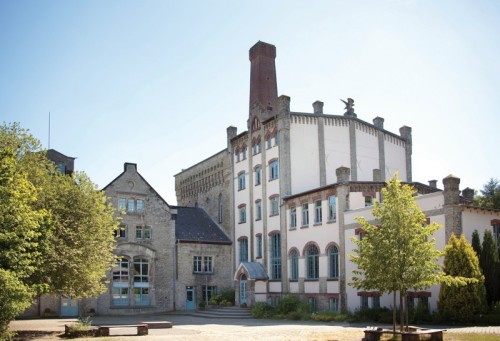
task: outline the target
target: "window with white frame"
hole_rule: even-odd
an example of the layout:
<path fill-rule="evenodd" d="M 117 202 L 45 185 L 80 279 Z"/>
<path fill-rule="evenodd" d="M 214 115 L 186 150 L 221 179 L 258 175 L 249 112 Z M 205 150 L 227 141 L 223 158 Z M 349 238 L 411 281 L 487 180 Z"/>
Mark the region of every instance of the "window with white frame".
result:
<path fill-rule="evenodd" d="M 270 238 L 270 266 L 271 270 L 270 272 L 271 276 L 270 280 L 277 280 L 281 279 L 281 241 L 279 233 L 273 233 Z"/>
<path fill-rule="evenodd" d="M 245 160 L 247 157 L 247 150 L 245 147 L 242 151 L 242 160 Z"/>
<path fill-rule="evenodd" d="M 261 220 L 262 218 L 262 203 L 260 199 L 257 199 L 255 203 L 255 220 Z"/>
<path fill-rule="evenodd" d="M 239 207 L 239 223 L 245 223 L 246 221 L 246 207 L 247 206 L 243 205 Z"/>
<path fill-rule="evenodd" d="M 142 214 L 143 210 L 143 200 L 141 199 L 137 199 L 136 202 L 136 213 L 138 214 Z"/>
<path fill-rule="evenodd" d="M 262 236 L 263 235 L 259 234 L 257 236 L 256 234 L 257 254 L 257 258 L 262 258 Z"/>
<path fill-rule="evenodd" d="M 202 265 L 203 259 L 203 257 L 201 256 L 194 256 L 193 259 L 193 272 L 196 273 L 201 273 L 203 269 Z"/>
<path fill-rule="evenodd" d="M 302 203 L 302 226 L 308 226 L 309 224 L 309 218 L 308 203 L 304 203 L 303 205 Z"/>
<path fill-rule="evenodd" d="M 126 210 L 126 199 L 124 198 L 119 198 L 118 202 L 118 206 L 119 210 L 124 211 Z"/>
<path fill-rule="evenodd" d="M 277 133 L 275 139 L 275 146 L 278 146 L 280 142 L 280 138 L 279 135 L 280 137 L 279 133 Z"/>
<path fill-rule="evenodd" d="M 290 228 L 292 229 L 296 228 L 297 224 L 297 218 L 296 211 L 296 207 L 294 207 L 290 209 Z"/>
<path fill-rule="evenodd" d="M 309 312 L 316 312 L 317 310 L 317 301 L 315 297 L 308 297 L 308 304 Z"/>
<path fill-rule="evenodd" d="M 149 284 L 150 280 L 149 279 L 149 261 L 144 258 L 135 258 L 134 261 L 134 304 L 139 305 L 150 305 Z"/>
<path fill-rule="evenodd" d="M 237 150 L 236 155 L 236 162 L 240 162 L 240 154 Z"/>
<path fill-rule="evenodd" d="M 338 298 L 333 297 L 329 299 L 329 310 L 333 312 L 338 312 L 339 305 L 338 304 Z"/>
<path fill-rule="evenodd" d="M 338 279 L 339 275 L 339 255 L 338 248 L 334 245 L 329 248 L 327 252 L 328 254 L 328 278 L 331 279 Z"/>
<path fill-rule="evenodd" d="M 330 196 L 328 199 L 328 221 L 331 222 L 335 222 L 336 220 L 336 196 Z"/>
<path fill-rule="evenodd" d="M 274 196 L 270 198 L 270 216 L 280 215 L 279 214 L 279 198 L 278 196 Z"/>
<path fill-rule="evenodd" d="M 202 300 L 205 302 L 209 302 L 211 299 L 213 295 L 217 294 L 217 286 L 207 286 L 203 285 L 202 288 Z"/>
<path fill-rule="evenodd" d="M 269 181 L 277 179 L 279 176 L 279 165 L 278 160 L 274 160 L 269 163 Z"/>
<path fill-rule="evenodd" d="M 298 280 L 299 268 L 299 255 L 298 251 L 294 250 L 292 251 L 291 251 L 289 256 L 290 260 L 290 280 Z"/>
<path fill-rule="evenodd" d="M 245 173 L 243 172 L 238 174 L 238 190 L 244 190 L 245 188 Z"/>
<path fill-rule="evenodd" d="M 119 306 L 124 306 L 129 305 L 130 286 L 129 267 L 129 262 L 127 258 L 120 258 L 113 269 L 112 288 L 112 305 Z"/>
<path fill-rule="evenodd" d="M 253 146 L 253 154 L 256 155 L 260 153 L 261 153 L 261 142 L 259 141 L 260 142 L 256 142 Z"/>
<path fill-rule="evenodd" d="M 128 199 L 127 202 L 127 213 L 134 213 L 135 207 L 135 200 L 133 199 Z"/>
<path fill-rule="evenodd" d="M 260 185 L 262 180 L 262 175 L 261 173 L 262 171 L 260 166 L 256 166 L 255 169 L 255 186 Z"/>
<path fill-rule="evenodd" d="M 322 202 L 321 200 L 317 200 L 316 202 L 315 200 L 315 224 L 321 224 L 322 222 Z"/>
<path fill-rule="evenodd" d="M 267 145 L 267 147 L 268 149 L 272 147 L 272 136 L 269 136 L 266 141 Z"/>
<path fill-rule="evenodd" d="M 247 262 L 248 260 L 248 239 L 246 238 L 241 238 L 239 241 L 239 254 L 240 262 Z"/>
<path fill-rule="evenodd" d="M 307 250 L 306 253 L 306 269 L 307 279 L 318 279 L 319 277 L 319 252 L 318 248 L 314 245 L 310 245 Z"/>
<path fill-rule="evenodd" d="M 135 238 L 141 240 L 148 240 L 152 238 L 151 226 L 136 226 L 136 233 Z"/>

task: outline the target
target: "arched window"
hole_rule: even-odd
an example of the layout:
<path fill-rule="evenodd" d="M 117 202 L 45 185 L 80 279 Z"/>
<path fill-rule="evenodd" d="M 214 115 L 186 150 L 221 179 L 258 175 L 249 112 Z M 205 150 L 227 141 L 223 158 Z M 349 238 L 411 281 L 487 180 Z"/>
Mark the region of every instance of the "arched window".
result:
<path fill-rule="evenodd" d="M 246 238 L 241 238 L 239 241 L 239 247 L 240 263 L 243 262 L 247 262 L 248 260 L 248 239 Z"/>
<path fill-rule="evenodd" d="M 134 258 L 134 275 L 133 279 L 134 293 L 134 305 L 150 305 L 149 284 L 149 261 L 144 258 Z"/>
<path fill-rule="evenodd" d="M 112 288 L 112 305 L 119 306 L 129 305 L 129 291 L 130 287 L 129 276 L 129 262 L 127 258 L 120 258 L 113 269 Z"/>
<path fill-rule="evenodd" d="M 331 279 L 338 279 L 339 275 L 339 257 L 338 248 L 334 245 L 329 248 L 327 252 L 328 256 L 328 278 Z"/>
<path fill-rule="evenodd" d="M 310 245 L 312 246 L 309 246 L 306 252 L 306 271 L 307 279 L 318 279 L 319 277 L 319 253 L 318 248 L 314 245 Z"/>
<path fill-rule="evenodd" d="M 290 260 L 290 280 L 298 280 L 299 266 L 298 259 L 299 261 L 299 255 L 298 251 L 294 250 L 292 251 L 291 251 L 289 256 Z"/>
<path fill-rule="evenodd" d="M 271 280 L 277 280 L 281 279 L 281 241 L 279 233 L 275 233 L 270 236 L 270 256 Z"/>

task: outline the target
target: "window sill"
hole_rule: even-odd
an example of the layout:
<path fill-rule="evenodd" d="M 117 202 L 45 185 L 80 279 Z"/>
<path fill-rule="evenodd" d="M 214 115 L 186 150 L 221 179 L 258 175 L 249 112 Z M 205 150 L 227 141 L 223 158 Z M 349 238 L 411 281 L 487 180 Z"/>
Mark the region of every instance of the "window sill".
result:
<path fill-rule="evenodd" d="M 255 221 L 261 221 L 262 219 L 263 218 L 259 218 L 255 219 Z"/>
<path fill-rule="evenodd" d="M 247 221 L 242 221 L 237 224 L 245 224 L 246 222 Z"/>
<path fill-rule="evenodd" d="M 193 275 L 213 275 L 213 271 L 211 272 L 192 272 Z"/>
<path fill-rule="evenodd" d="M 272 178 L 267 181 L 270 182 L 271 182 L 279 179 L 277 176 L 276 178 Z"/>
<path fill-rule="evenodd" d="M 269 217 L 279 216 L 279 213 L 275 213 L 277 214 L 270 214 Z"/>
<path fill-rule="evenodd" d="M 157 306 L 151 305 L 114 305 L 110 306 L 110 309 L 139 309 L 150 308 L 154 308 Z"/>
<path fill-rule="evenodd" d="M 295 283 L 298 282 L 298 279 L 289 279 L 289 281 L 290 283 L 295 282 Z"/>
<path fill-rule="evenodd" d="M 295 227 L 289 227 L 289 230 L 292 231 L 298 229 Z"/>
<path fill-rule="evenodd" d="M 322 222 L 315 222 L 313 226 L 322 226 L 323 225 Z"/>
<path fill-rule="evenodd" d="M 269 279 L 268 282 L 280 282 L 283 280 L 279 279 Z"/>
<path fill-rule="evenodd" d="M 307 278 L 303 280 L 306 282 L 318 282 L 319 280 L 319 278 L 307 279 Z"/>
<path fill-rule="evenodd" d="M 302 229 L 307 228 L 310 226 L 308 225 L 302 225 L 300 228 Z"/>
<path fill-rule="evenodd" d="M 340 280 L 337 278 L 328 278 L 327 281 L 339 282 L 338 281 Z"/>
<path fill-rule="evenodd" d="M 328 224 L 336 223 L 338 221 L 334 220 L 328 220 L 327 223 Z"/>

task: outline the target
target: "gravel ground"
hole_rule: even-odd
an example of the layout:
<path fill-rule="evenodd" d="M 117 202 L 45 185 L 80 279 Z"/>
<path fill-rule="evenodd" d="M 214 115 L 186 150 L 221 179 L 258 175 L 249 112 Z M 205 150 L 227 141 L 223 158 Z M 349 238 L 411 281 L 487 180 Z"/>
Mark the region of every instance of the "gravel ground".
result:
<path fill-rule="evenodd" d="M 149 329 L 149 336 L 135 336 L 135 329 L 112 329 L 110 338 L 99 338 L 98 340 L 109 341 L 134 340 L 138 339 L 146 341 L 167 340 L 207 341 L 252 340 L 274 340 L 278 341 L 291 340 L 346 341 L 359 341 L 363 338 L 365 325 L 352 326 L 348 324 L 293 321 L 246 319 L 242 320 L 204 318 L 170 314 L 168 315 L 161 315 L 134 317 L 94 317 L 93 325 L 124 324 L 133 324 L 143 321 L 171 321 L 174 326 L 169 329 Z M 17 340 L 60 340 L 59 336 L 64 332 L 64 325 L 69 325 L 77 321 L 75 319 L 34 319 L 14 321 L 10 324 L 11 330 L 24 331 Z M 500 327 L 469 327 L 465 328 L 449 327 L 443 327 L 450 333 L 458 332 L 463 333 L 498 334 L 500 339 Z M 78 340 L 96 340 L 92 338 Z"/>

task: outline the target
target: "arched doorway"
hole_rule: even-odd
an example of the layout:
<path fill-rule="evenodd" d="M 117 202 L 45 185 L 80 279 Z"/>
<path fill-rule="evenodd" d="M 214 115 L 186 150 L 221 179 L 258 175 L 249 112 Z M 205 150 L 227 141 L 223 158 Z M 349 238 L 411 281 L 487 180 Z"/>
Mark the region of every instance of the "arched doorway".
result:
<path fill-rule="evenodd" d="M 240 278 L 240 305 L 245 304 L 247 304 L 247 278 L 245 274 L 242 274 Z"/>

